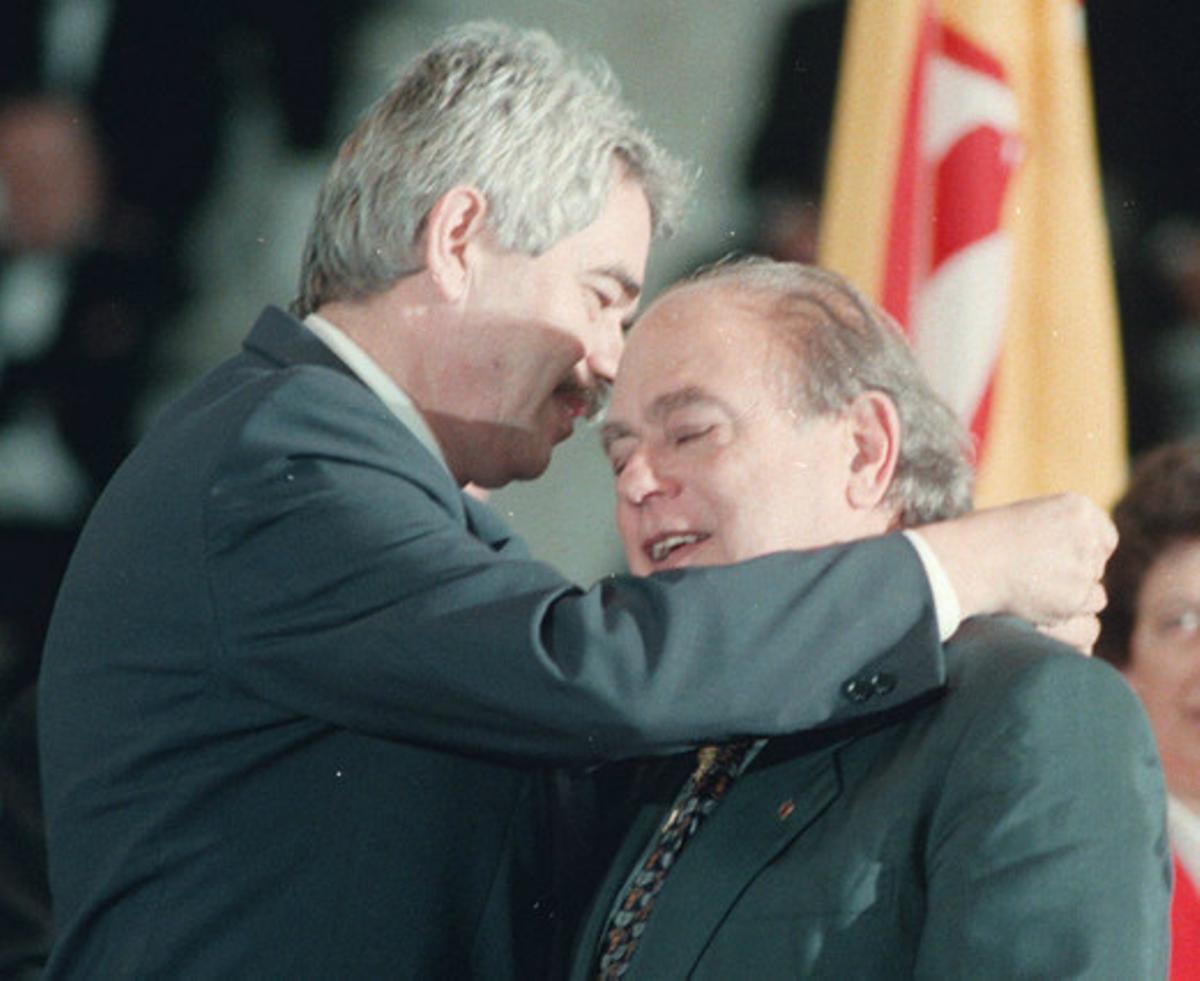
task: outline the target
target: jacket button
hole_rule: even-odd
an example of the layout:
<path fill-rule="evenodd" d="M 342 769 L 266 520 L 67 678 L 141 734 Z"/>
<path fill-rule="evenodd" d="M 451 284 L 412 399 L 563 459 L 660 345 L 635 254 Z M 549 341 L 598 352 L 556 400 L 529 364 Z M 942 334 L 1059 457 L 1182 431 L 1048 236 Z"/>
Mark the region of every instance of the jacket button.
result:
<path fill-rule="evenodd" d="M 870 680 L 870 685 L 877 694 L 885 695 L 891 692 L 896 687 L 896 679 L 894 675 L 886 672 L 880 672 L 873 675 Z"/>
<path fill-rule="evenodd" d="M 856 703 L 862 703 L 870 699 L 874 693 L 873 687 L 869 681 L 859 678 L 852 678 L 844 683 L 842 687 L 842 694 L 849 700 Z"/>

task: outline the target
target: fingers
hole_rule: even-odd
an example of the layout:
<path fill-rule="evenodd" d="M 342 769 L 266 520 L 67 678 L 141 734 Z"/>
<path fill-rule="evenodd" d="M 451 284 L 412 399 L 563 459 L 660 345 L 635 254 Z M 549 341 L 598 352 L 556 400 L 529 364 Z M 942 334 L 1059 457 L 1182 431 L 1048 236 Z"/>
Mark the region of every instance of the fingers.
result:
<path fill-rule="evenodd" d="M 1107 606 L 1107 594 L 1101 582 L 1097 581 L 1092 584 L 1079 610 L 1080 615 L 1087 616 L 1093 616 L 1101 612 Z"/>
<path fill-rule="evenodd" d="M 1057 530 L 1065 547 L 1074 546 L 1074 556 L 1079 565 L 1070 573 L 1075 576 L 1082 599 L 1078 604 L 1060 611 L 1060 615 L 1066 617 L 1095 615 L 1104 608 L 1108 600 L 1102 584 L 1106 564 L 1117 544 L 1119 534 L 1109 515 L 1082 494 L 1070 492 L 1056 496 L 1056 501 L 1062 509 L 1061 524 Z"/>
<path fill-rule="evenodd" d="M 1101 573 L 1118 542 L 1118 533 L 1115 525 L 1109 516 L 1089 500 L 1083 498 L 1090 512 L 1088 516 L 1090 534 L 1087 539 L 1093 559 Z"/>
<path fill-rule="evenodd" d="M 1109 558 L 1117 546 L 1119 539 L 1119 534 L 1116 526 L 1108 514 L 1100 512 L 1103 519 L 1102 526 L 1102 536 L 1101 545 L 1105 555 L 1105 561 Z"/>
<path fill-rule="evenodd" d="M 1090 655 L 1100 632 L 1100 621 L 1095 615 L 1082 615 L 1038 627 L 1039 631 L 1068 645 L 1085 655 Z"/>
<path fill-rule="evenodd" d="M 1072 492 L 1053 496 L 1063 510 L 1060 518 L 1065 528 L 1071 529 L 1082 549 L 1102 567 L 1115 548 L 1118 540 L 1117 530 L 1109 515 L 1084 495 Z"/>

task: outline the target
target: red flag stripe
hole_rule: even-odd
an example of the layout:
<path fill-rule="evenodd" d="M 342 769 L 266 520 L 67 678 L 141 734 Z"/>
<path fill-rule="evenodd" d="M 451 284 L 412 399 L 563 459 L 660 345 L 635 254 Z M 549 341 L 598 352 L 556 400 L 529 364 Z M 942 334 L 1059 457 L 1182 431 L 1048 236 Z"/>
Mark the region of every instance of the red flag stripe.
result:
<path fill-rule="evenodd" d="M 972 70 L 991 77 L 999 81 L 1006 81 L 1006 72 L 1002 63 L 990 53 L 976 44 L 960 31 L 943 24 L 940 49 L 946 57 Z"/>
<path fill-rule="evenodd" d="M 960 137 L 936 166 L 933 235 L 931 264 L 934 271 L 950 256 L 998 229 L 1006 190 L 1013 171 L 1011 155 L 1005 153 L 1006 136 L 992 126 L 981 126 Z"/>
<path fill-rule="evenodd" d="M 888 224 L 882 288 L 880 294 L 882 305 L 911 336 L 910 315 L 916 270 L 915 261 L 918 253 L 917 222 L 922 173 L 921 158 L 922 112 L 928 64 L 937 42 L 939 29 L 930 4 L 925 3 L 915 48 Z"/>

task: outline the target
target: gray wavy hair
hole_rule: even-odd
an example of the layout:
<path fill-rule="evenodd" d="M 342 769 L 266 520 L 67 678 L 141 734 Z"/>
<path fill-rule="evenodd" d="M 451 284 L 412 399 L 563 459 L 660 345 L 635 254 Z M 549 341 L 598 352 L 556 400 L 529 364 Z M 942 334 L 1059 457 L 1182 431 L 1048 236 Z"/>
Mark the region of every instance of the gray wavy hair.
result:
<path fill-rule="evenodd" d="M 573 56 L 544 33 L 481 20 L 454 28 L 415 60 L 374 105 L 343 144 L 321 190 L 303 257 L 298 297 L 291 307 L 301 317 L 328 301 L 373 295 L 420 268 L 418 246 L 425 218 L 439 197 L 456 185 L 476 186 L 487 197 L 489 227 L 504 248 L 537 256 L 562 239 L 597 219 L 622 168 L 641 183 L 648 199 L 655 234 L 668 235 L 678 219 L 694 177 L 687 167 L 659 147 L 620 97 L 617 81 L 603 59 Z"/>
<path fill-rule="evenodd" d="M 838 413 L 864 392 L 878 391 L 890 396 L 900 416 L 901 434 L 896 471 L 884 500 L 896 513 L 902 528 L 958 516 L 970 509 L 973 479 L 971 441 L 953 412 L 931 389 L 897 323 L 840 275 L 822 268 L 755 257 L 727 259 L 700 270 L 683 285 L 704 283 L 743 291 L 749 300 L 763 303 L 768 325 L 793 356 L 780 358 L 769 376 L 802 417 Z"/>

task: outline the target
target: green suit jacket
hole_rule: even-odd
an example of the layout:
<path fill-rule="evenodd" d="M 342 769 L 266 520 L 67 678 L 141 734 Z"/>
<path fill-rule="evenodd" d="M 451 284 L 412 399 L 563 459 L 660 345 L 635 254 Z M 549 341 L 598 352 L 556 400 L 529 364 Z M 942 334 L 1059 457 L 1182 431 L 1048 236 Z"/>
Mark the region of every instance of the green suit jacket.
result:
<path fill-rule="evenodd" d="M 667 876 L 627 976 L 637 978 L 1014 979 L 1108 978 L 1127 981 L 1164 977 L 1170 878 L 1161 775 L 1152 738 L 1138 701 L 1111 667 L 1067 652 L 1016 621 L 975 620 L 947 647 L 949 675 L 947 693 L 865 729 L 777 739 L 767 745 L 684 849 Z M 656 780 L 590 912 L 575 953 L 572 978 L 594 977 L 596 945 L 615 895 L 680 785 L 691 759 Z"/>

